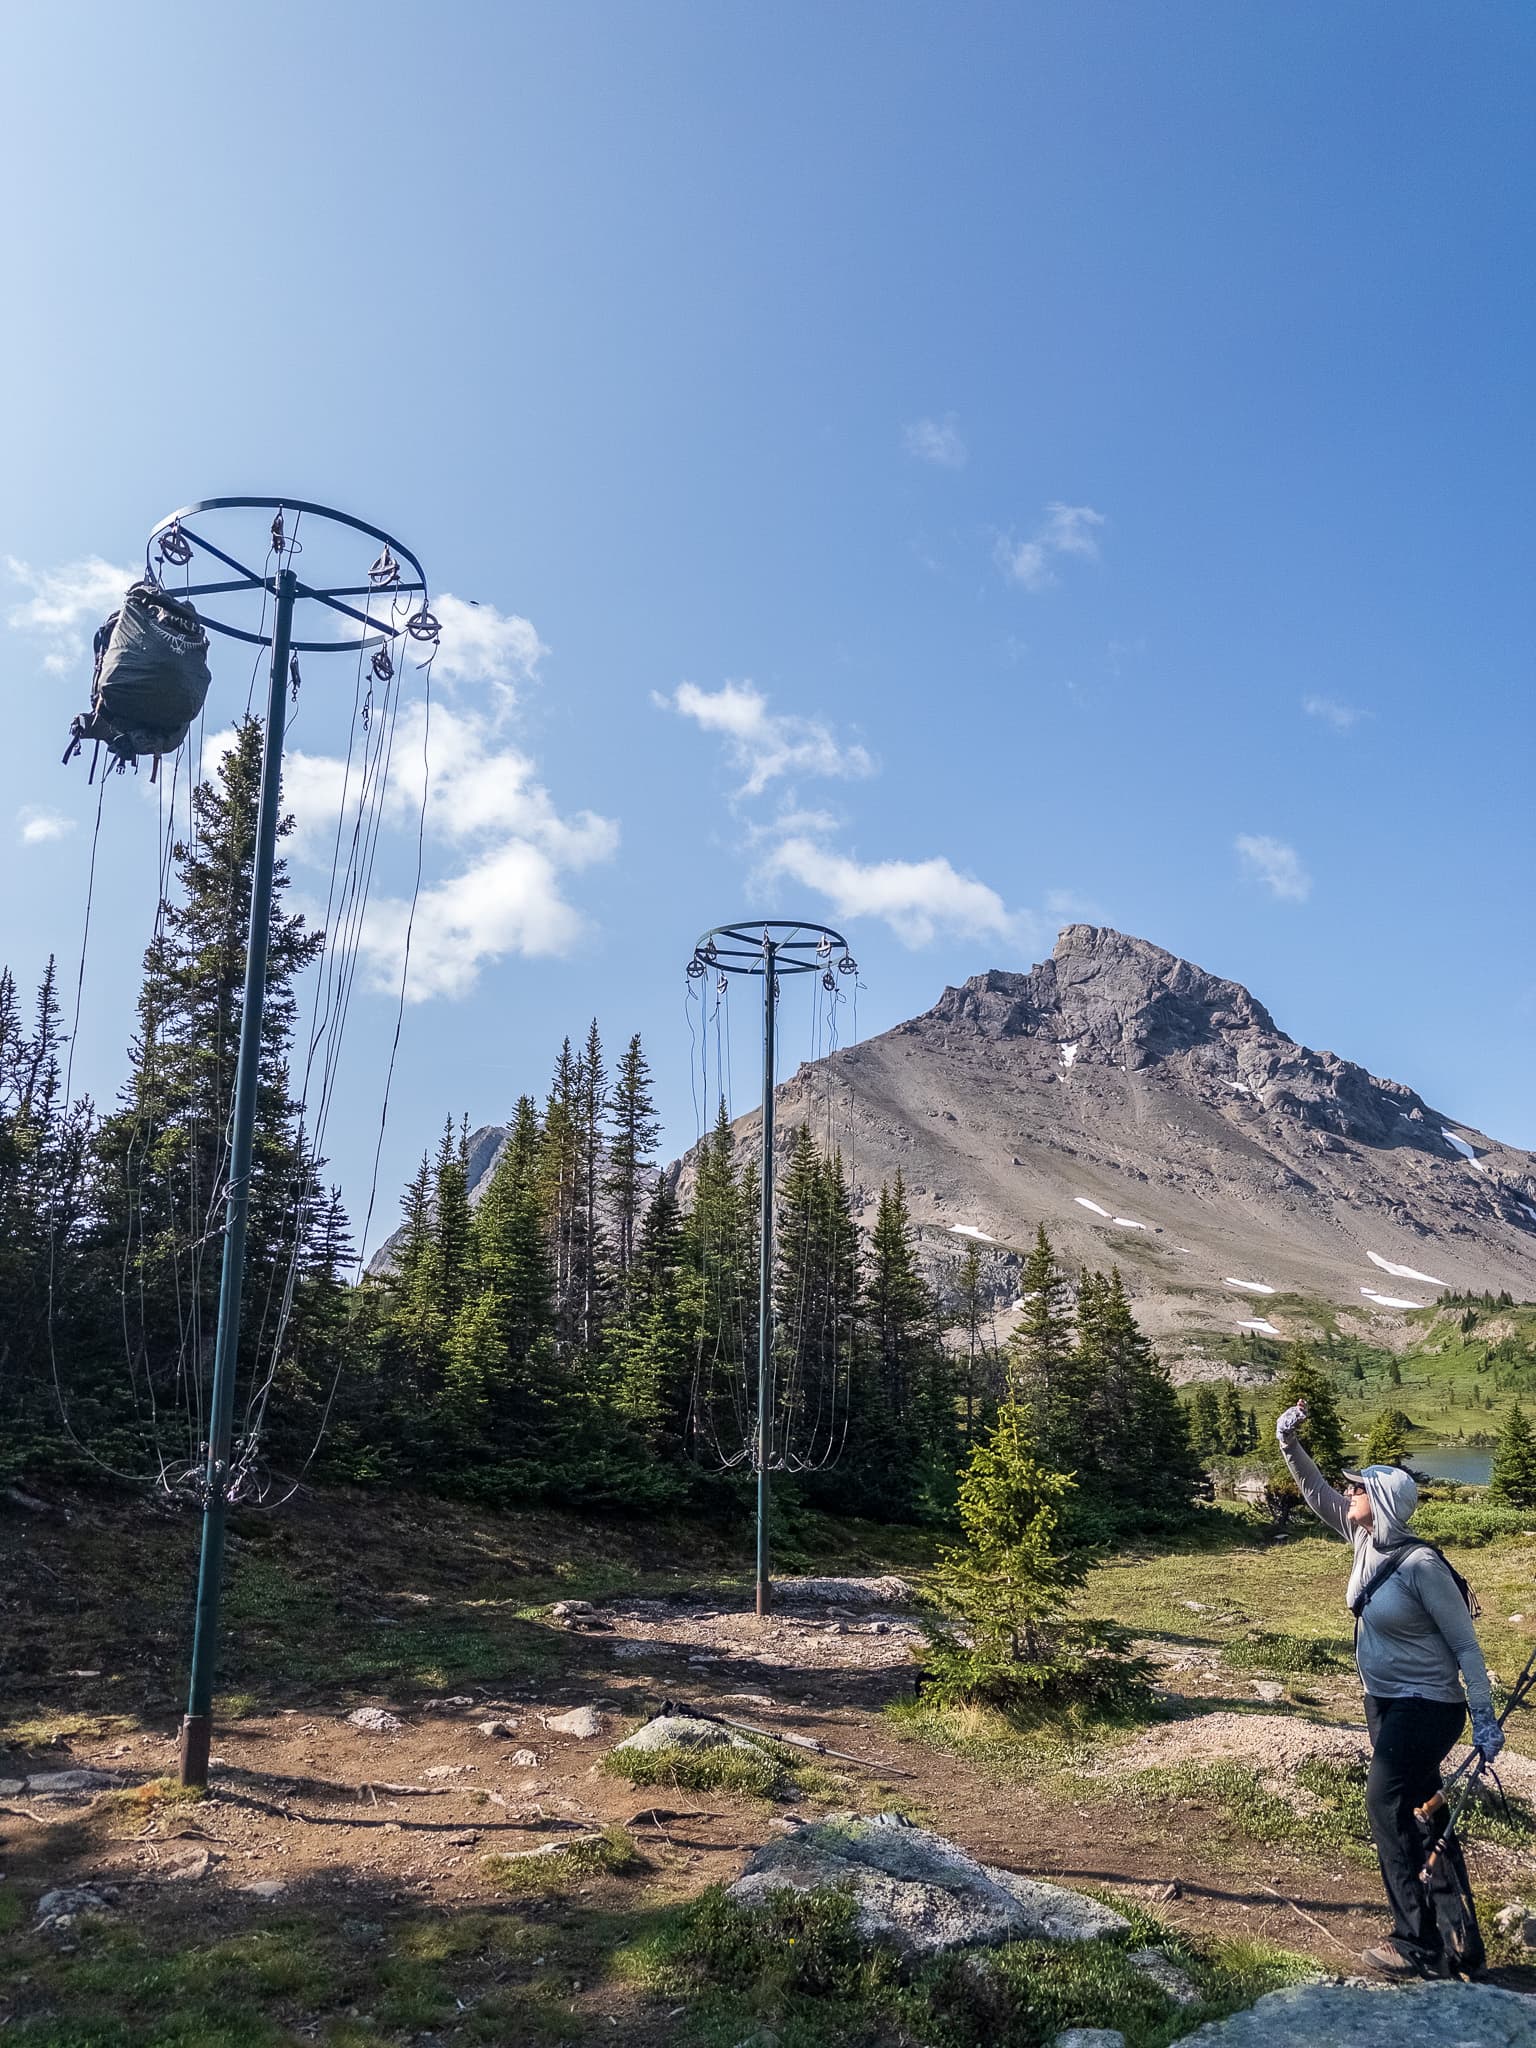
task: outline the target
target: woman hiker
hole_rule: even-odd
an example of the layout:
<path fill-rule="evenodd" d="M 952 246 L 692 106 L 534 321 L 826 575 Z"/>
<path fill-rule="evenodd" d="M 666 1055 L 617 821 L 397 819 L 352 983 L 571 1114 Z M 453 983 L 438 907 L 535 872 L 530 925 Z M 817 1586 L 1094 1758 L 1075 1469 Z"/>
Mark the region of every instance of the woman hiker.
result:
<path fill-rule="evenodd" d="M 1505 1745 L 1492 1705 L 1489 1678 L 1465 1599 L 1446 1562 L 1432 1548 L 1416 1543 L 1406 1525 L 1417 1505 L 1417 1488 L 1409 1473 L 1389 1464 L 1344 1473 L 1345 1493 L 1331 1487 L 1298 1439 L 1306 1404 L 1298 1403 L 1281 1414 L 1275 1428 L 1280 1450 L 1307 1504 L 1325 1524 L 1354 1545 L 1354 1559 L 1346 1597 L 1357 1624 L 1356 1655 L 1373 1754 L 1366 1794 L 1370 1826 L 1394 1923 L 1391 1939 L 1363 1953 L 1369 1967 L 1396 1976 L 1445 1976 L 1450 1967 L 1427 1888 L 1420 1880 L 1426 1848 L 1413 1811 L 1441 1788 L 1441 1762 L 1460 1736 L 1470 1706 L 1474 1742 L 1490 1762 Z M 1459 1868 L 1460 1848 L 1452 1841 L 1443 1854 Z"/>

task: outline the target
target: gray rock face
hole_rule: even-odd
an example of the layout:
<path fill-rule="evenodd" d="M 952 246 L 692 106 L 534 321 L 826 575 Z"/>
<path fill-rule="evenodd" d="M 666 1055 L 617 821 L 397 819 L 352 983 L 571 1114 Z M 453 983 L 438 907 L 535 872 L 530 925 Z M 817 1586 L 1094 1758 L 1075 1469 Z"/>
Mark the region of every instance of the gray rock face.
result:
<path fill-rule="evenodd" d="M 846 1884 L 856 1901 L 859 1930 L 866 1940 L 886 1940 L 908 1957 L 925 1957 L 955 1948 L 1030 1939 L 1089 1940 L 1128 1929 L 1121 1915 L 1079 1894 L 984 1865 L 944 1838 L 892 1814 L 864 1818 L 845 1813 L 803 1827 L 760 1848 L 726 1895 L 745 1909 L 764 1904 L 773 1891 L 786 1887 L 804 1891 Z"/>
<path fill-rule="evenodd" d="M 1075 2027 L 1060 2032 L 1053 2040 L 1052 2048 L 1126 2048 L 1124 2035 L 1119 2030 L 1088 2027 Z"/>
<path fill-rule="evenodd" d="M 1367 1325 L 1401 1328 L 1399 1315 L 1364 1291 L 1426 1303 L 1437 1287 L 1388 1273 L 1370 1254 L 1453 1287 L 1536 1296 L 1536 1156 L 1465 1129 L 1406 1086 L 1291 1040 L 1249 990 L 1135 937 L 1076 924 L 1063 930 L 1052 957 L 1025 974 L 994 969 L 946 991 L 928 1013 L 801 1069 L 778 1090 L 779 1129 L 786 1147 L 803 1117 L 820 1129 L 830 1089 L 845 1155 L 858 1159 L 857 1202 L 868 1225 L 879 1184 L 903 1173 L 925 1263 L 941 1278 L 966 1242 L 952 1228 L 967 1225 L 1006 1249 L 1027 1246 L 1042 1220 L 1067 1268 L 1119 1266 L 1148 1332 L 1230 1330 L 1268 1315 L 1265 1296 L 1228 1288 L 1229 1277 L 1329 1301 Z M 1005 1326 L 1017 1275 L 990 1251 L 997 1303 Z M 754 1111 L 735 1124 L 738 1146 L 756 1144 L 760 1120 Z M 1470 1163 L 1443 1133 L 1448 1129 L 1478 1154 Z M 1277 1308 L 1281 1336 L 1297 1334 Z M 678 1169 L 686 1197 L 692 1164 Z"/>
<path fill-rule="evenodd" d="M 44 1893 L 37 1904 L 36 1923 L 40 1928 L 66 1930 L 81 1913 L 107 1911 L 116 1899 L 114 1889 L 94 1886 L 59 1887 Z"/>
<path fill-rule="evenodd" d="M 1324 2048 L 1482 2048 L 1536 2048 L 1536 1999 L 1488 1986 L 1446 1982 L 1378 1987 L 1360 1984 L 1298 1986 L 1270 1993 L 1247 2011 L 1202 2027 L 1185 2037 L 1180 2048 Z"/>

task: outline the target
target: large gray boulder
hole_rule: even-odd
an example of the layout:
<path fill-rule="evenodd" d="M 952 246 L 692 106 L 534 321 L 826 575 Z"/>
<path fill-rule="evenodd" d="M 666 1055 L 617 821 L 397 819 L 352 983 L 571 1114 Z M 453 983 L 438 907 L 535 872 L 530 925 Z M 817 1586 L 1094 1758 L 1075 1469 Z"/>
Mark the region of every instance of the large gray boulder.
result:
<path fill-rule="evenodd" d="M 1484 1985 L 1438 1982 L 1377 1986 L 1361 1983 L 1300 1985 L 1270 1993 L 1245 2012 L 1204 2025 L 1181 2040 L 1180 2048 L 1339 2048 L 1473 2048 L 1536 2048 L 1536 1999 Z"/>
<path fill-rule="evenodd" d="M 869 1817 L 841 1814 L 802 1827 L 761 1847 L 727 1895 L 744 1909 L 763 1905 L 775 1890 L 846 1886 L 856 1901 L 859 1931 L 866 1940 L 886 1940 L 909 1958 L 927 1957 L 950 1949 L 1032 1939 L 1089 1940 L 1126 1931 L 1129 1923 L 1117 1913 L 1082 1894 L 982 1864 L 953 1843 L 892 1813 Z"/>
<path fill-rule="evenodd" d="M 647 1753 L 674 1749 L 699 1750 L 726 1748 L 747 1751 L 761 1758 L 771 1755 L 766 1746 L 719 1722 L 681 1712 L 663 1712 L 615 1745 L 616 1750 Z"/>

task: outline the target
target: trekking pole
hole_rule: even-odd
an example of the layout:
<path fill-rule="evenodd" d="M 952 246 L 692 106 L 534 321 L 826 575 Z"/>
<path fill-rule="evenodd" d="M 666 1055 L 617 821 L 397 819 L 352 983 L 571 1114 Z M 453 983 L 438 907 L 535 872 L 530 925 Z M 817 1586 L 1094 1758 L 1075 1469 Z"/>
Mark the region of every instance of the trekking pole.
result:
<path fill-rule="evenodd" d="M 1457 1823 L 1484 1771 L 1492 1768 L 1480 1749 L 1475 1749 L 1456 1770 L 1446 1784 L 1415 1810 L 1415 1817 L 1428 1833 L 1430 1829 L 1437 1830 L 1428 1848 L 1419 1880 L 1426 1885 L 1430 1882 L 1437 1862 L 1454 1832 Z M 1497 1723 L 1502 1728 L 1510 1713 L 1517 1707 L 1526 1704 L 1536 1686 L 1536 1650 L 1533 1651 L 1512 1689 Z M 1453 1803 L 1445 1795 L 1459 1783 L 1460 1789 Z"/>

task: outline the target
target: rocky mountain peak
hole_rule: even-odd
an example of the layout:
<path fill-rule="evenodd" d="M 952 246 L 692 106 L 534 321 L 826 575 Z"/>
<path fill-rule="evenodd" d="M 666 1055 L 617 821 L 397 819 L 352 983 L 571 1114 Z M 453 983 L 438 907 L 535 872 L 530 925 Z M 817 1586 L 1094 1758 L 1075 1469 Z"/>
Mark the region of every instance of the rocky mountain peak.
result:
<path fill-rule="evenodd" d="M 1024 975 L 995 970 L 971 978 L 959 989 L 948 989 L 931 1016 L 942 1022 L 965 1023 L 989 1038 L 1034 1037 L 1076 1048 L 1071 1056 L 1138 1068 L 1221 1039 L 1256 1033 L 1289 1046 L 1267 1010 L 1242 985 L 1216 976 L 1147 941 L 1104 927 L 1073 923 L 1062 930 L 1051 957 Z"/>

